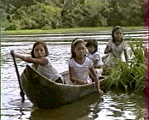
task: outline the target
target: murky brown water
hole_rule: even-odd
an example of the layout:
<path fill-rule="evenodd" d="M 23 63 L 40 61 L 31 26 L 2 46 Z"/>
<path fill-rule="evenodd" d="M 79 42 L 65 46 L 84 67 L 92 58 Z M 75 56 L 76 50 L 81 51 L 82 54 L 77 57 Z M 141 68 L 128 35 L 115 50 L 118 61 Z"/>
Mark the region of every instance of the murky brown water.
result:
<path fill-rule="evenodd" d="M 21 98 L 19 94 L 19 88 L 16 74 L 13 62 L 9 52 L 13 49 L 19 53 L 26 54 L 24 55 L 30 54 L 33 42 L 1 42 L 1 53 L 1 120 L 104 120 L 132 120 L 138 120 L 143 117 L 145 109 L 145 103 L 143 94 L 130 94 L 132 95 L 111 92 L 105 93 L 100 99 L 96 93 L 85 97 L 71 104 L 66 105 L 59 108 L 51 109 L 47 110 L 35 109 L 32 108 L 32 104 L 26 97 L 25 103 L 21 103 Z M 50 54 L 49 56 L 51 60 L 56 67 L 59 72 L 62 72 L 68 69 L 68 62 L 70 55 L 70 43 L 64 43 L 48 43 L 48 46 Z M 20 75 L 25 67 L 26 63 L 18 59 L 17 58 L 17 63 Z M 100 46 L 99 47 L 99 51 L 103 56 L 103 50 L 105 47 L 105 42 L 98 42 Z"/>

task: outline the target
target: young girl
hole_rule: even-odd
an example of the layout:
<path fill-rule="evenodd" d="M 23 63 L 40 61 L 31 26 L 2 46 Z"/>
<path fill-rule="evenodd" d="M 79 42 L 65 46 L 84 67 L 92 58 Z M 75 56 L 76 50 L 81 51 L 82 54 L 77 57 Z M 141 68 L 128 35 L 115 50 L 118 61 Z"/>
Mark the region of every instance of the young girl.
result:
<path fill-rule="evenodd" d="M 91 39 L 87 40 L 86 46 L 88 50 L 88 54 L 87 55 L 93 62 L 94 67 L 96 72 L 98 76 L 98 78 L 100 78 L 102 73 L 102 69 L 98 69 L 101 68 L 102 68 L 102 64 L 101 59 L 99 52 L 97 52 L 98 50 L 98 42 L 94 39 Z"/>
<path fill-rule="evenodd" d="M 128 61 L 128 59 L 126 47 L 126 42 L 122 40 L 124 39 L 122 37 L 123 33 L 122 28 L 119 26 L 115 26 L 114 28 L 113 26 L 112 35 L 112 40 L 109 40 L 109 41 L 105 49 L 104 53 L 107 54 L 108 54 L 107 61 L 106 59 L 105 64 L 109 67 L 114 67 L 117 63 L 116 64 L 117 60 L 116 62 L 117 59 L 121 60 L 122 58 L 122 54 L 124 51 L 124 54 L 126 62 Z"/>
<path fill-rule="evenodd" d="M 16 57 L 22 59 L 22 60 L 27 62 L 29 63 L 33 63 L 33 68 L 34 68 L 41 74 L 51 80 L 59 83 L 63 83 L 63 79 L 61 75 L 58 72 L 53 66 L 50 60 L 47 56 L 49 55 L 47 46 L 45 42 L 43 41 L 38 41 L 34 43 L 31 53 L 31 57 L 27 57 L 20 54 L 18 54 L 13 51 L 11 51 L 11 55 L 12 54 Z"/>
<path fill-rule="evenodd" d="M 100 68 L 102 65 L 101 58 L 99 52 L 97 52 L 98 50 L 98 45 L 97 41 L 93 39 L 88 39 L 90 40 L 87 40 L 86 46 L 88 50 L 88 52 L 87 56 L 91 59 L 92 59 L 94 66 L 94 68 Z"/>
<path fill-rule="evenodd" d="M 93 63 L 91 59 L 85 56 L 86 54 L 86 50 L 85 43 L 83 39 L 76 39 L 72 42 L 71 47 L 71 55 L 72 55 L 70 60 L 69 61 L 69 72 L 71 81 L 76 83 L 77 84 L 85 84 L 92 83 L 92 81 L 90 77 L 89 76 L 89 72 L 91 72 L 93 76 L 91 77 L 95 80 L 96 86 L 97 88 L 99 93 L 102 94 L 103 94 L 103 92 L 100 88 L 98 84 L 98 80 L 97 75 L 94 70 Z"/>

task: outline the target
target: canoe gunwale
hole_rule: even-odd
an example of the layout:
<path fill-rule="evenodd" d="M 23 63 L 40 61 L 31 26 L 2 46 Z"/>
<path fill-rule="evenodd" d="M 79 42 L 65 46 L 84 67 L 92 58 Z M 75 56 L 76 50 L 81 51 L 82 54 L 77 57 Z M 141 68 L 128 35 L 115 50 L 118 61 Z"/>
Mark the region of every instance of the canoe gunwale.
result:
<path fill-rule="evenodd" d="M 65 86 L 74 87 L 83 87 L 88 86 L 95 85 L 95 82 L 88 84 L 81 85 L 73 84 L 64 84 L 55 82 L 49 79 L 42 75 L 37 71 L 30 66 L 28 65 L 26 65 L 28 69 L 28 66 L 30 68 L 35 72 L 39 74 L 39 75 L 50 83 L 55 84 L 53 85 L 63 86 L 67 87 Z M 65 71 L 61 73 L 62 77 L 64 74 L 69 74 L 68 73 L 68 71 Z M 25 78 L 26 76 L 24 73 Z M 26 78 L 26 79 L 27 79 L 28 78 Z M 67 72 L 67 73 L 66 73 L 66 72 Z"/>

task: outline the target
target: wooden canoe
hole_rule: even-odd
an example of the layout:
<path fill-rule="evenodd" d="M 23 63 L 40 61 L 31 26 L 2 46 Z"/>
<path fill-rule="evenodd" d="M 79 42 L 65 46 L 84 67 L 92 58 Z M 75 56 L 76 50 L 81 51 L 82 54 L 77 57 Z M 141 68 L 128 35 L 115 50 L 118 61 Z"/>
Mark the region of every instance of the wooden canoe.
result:
<path fill-rule="evenodd" d="M 66 80 L 66 84 L 57 83 L 50 80 L 43 76 L 28 65 L 26 65 L 26 67 L 24 71 L 21 76 L 21 84 L 24 91 L 29 100 L 33 103 L 33 105 L 39 108 L 43 108 L 44 109 L 49 108 L 53 108 L 61 106 L 67 104 L 76 100 L 91 93 L 96 91 L 95 83 L 83 85 L 72 85 L 70 79 L 69 81 L 69 76 L 68 71 L 61 74 L 63 75 L 63 76 Z"/>

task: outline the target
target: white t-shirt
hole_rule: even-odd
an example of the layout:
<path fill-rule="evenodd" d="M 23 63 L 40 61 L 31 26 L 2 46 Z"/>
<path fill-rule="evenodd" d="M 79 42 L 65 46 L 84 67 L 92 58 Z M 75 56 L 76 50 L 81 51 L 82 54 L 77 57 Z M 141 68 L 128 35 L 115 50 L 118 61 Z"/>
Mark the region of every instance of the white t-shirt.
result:
<path fill-rule="evenodd" d="M 108 44 L 109 48 L 112 48 L 113 52 L 113 53 L 111 52 L 110 52 L 108 57 L 105 63 L 106 64 L 110 66 L 115 64 L 116 60 L 116 59 L 120 59 L 121 61 L 122 57 L 122 54 L 126 48 L 126 42 L 125 41 L 121 41 L 123 42 L 119 45 L 117 46 L 111 41 L 113 40 L 109 40 L 107 46 Z M 114 55 L 112 54 L 114 53 Z"/>
<path fill-rule="evenodd" d="M 74 68 L 74 71 L 76 75 L 76 77 L 87 82 L 88 83 L 92 83 L 92 81 L 90 77 L 89 76 L 89 67 L 90 69 L 93 65 L 93 63 L 91 59 L 87 57 L 85 57 L 85 60 L 83 64 L 80 64 L 76 62 L 75 61 L 73 58 L 69 60 L 69 66 Z"/>
<path fill-rule="evenodd" d="M 87 54 L 87 55 L 93 62 L 94 64 L 97 59 L 98 61 L 97 66 L 103 65 L 102 64 L 99 52 L 95 52 L 94 54 Z"/>
<path fill-rule="evenodd" d="M 47 56 L 46 58 L 48 59 L 48 64 L 44 65 L 40 65 L 40 63 L 37 68 L 37 71 L 44 76 L 49 79 L 53 81 L 56 81 L 60 76 L 62 79 L 61 73 L 60 75 L 56 69 L 55 69 L 50 60 Z"/>

